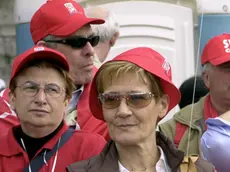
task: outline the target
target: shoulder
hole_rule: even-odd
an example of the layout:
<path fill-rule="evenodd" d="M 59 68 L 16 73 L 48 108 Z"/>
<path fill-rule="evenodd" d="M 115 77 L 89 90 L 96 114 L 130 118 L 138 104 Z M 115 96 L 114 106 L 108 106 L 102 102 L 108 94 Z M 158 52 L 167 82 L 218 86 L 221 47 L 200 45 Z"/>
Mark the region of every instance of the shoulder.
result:
<path fill-rule="evenodd" d="M 176 120 L 173 118 L 172 118 L 167 121 L 159 125 L 159 130 L 165 134 L 167 136 L 171 138 L 169 139 L 173 139 L 169 136 L 171 135 L 175 135 L 176 125 Z"/>
<path fill-rule="evenodd" d="M 198 102 L 197 102 L 193 104 L 191 104 L 183 108 L 177 113 L 174 116 L 174 118 L 179 119 L 177 120 L 181 119 L 185 119 L 186 121 L 190 120 L 190 118 L 189 113 L 190 115 L 193 109 L 194 118 L 201 118 L 199 117 L 203 115 L 203 113 L 205 100 L 207 96 L 202 97 Z"/>
<path fill-rule="evenodd" d="M 96 155 L 98 156 L 95 156 L 89 159 L 81 161 L 74 163 L 67 167 L 67 171 L 70 172 L 86 172 L 86 170 L 91 169 L 92 172 L 94 171 L 98 171 L 98 170 L 101 165 L 101 155 Z"/>
<path fill-rule="evenodd" d="M 3 90 L 0 92 L 0 97 L 1 97 L 8 102 L 8 98 L 9 88 L 7 88 Z"/>
<path fill-rule="evenodd" d="M 79 130 L 75 130 L 73 134 L 72 139 L 76 140 L 77 141 L 85 144 L 94 142 L 96 144 L 103 144 L 103 146 L 106 142 L 104 138 L 100 135 L 96 133 L 92 133 L 87 131 Z"/>
<path fill-rule="evenodd" d="M 67 171 L 70 172 L 86 172 L 105 171 L 116 171 L 115 169 L 119 168 L 118 167 L 117 161 L 118 163 L 118 155 L 116 149 L 115 144 L 113 141 L 109 141 L 104 148 L 99 154 L 88 159 L 87 160 L 79 161 L 68 166 Z"/>
<path fill-rule="evenodd" d="M 8 134 L 1 135 L 0 138 L 0 144 L 1 142 L 0 150 L 4 149 L 5 146 L 7 146 L 9 138 L 9 134 L 7 133 Z"/>
<path fill-rule="evenodd" d="M 0 144 L 1 142 L 0 151 L 0 156 L 10 156 L 18 154 L 20 151 L 19 147 L 20 147 L 13 135 L 13 129 L 11 129 L 13 128 L 9 129 L 5 135 L 1 135 L 0 138 Z"/>
<path fill-rule="evenodd" d="M 183 123 L 188 123 L 190 121 L 190 117 L 192 110 L 193 112 L 193 121 L 198 120 L 201 118 L 203 118 L 204 104 L 206 96 L 204 97 L 202 97 L 199 101 L 194 104 L 191 104 L 183 108 L 174 115 L 172 119 L 169 120 L 162 124 L 160 128 L 165 127 L 170 126 L 174 128 L 176 127 L 176 123 L 178 122 Z"/>

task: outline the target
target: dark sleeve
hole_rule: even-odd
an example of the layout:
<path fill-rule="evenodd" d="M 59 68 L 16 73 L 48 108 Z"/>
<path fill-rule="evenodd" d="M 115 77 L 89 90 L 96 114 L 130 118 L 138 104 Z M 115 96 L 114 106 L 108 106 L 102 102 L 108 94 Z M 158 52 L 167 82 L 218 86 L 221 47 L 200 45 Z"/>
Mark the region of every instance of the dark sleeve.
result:
<path fill-rule="evenodd" d="M 87 172 L 87 168 L 86 168 L 89 161 L 87 160 L 83 160 L 85 161 L 80 161 L 72 164 L 66 168 L 66 171 L 69 172 Z"/>

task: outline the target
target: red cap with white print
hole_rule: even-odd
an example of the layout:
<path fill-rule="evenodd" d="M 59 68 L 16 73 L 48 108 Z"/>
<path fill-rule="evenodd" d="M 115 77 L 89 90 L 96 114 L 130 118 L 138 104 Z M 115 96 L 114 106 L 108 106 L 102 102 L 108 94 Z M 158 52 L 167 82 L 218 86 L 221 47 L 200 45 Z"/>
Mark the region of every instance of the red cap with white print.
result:
<path fill-rule="evenodd" d="M 171 73 L 171 67 L 164 57 L 157 52 L 150 48 L 144 47 L 139 47 L 127 51 L 117 56 L 112 60 L 105 63 L 109 63 L 115 61 L 126 61 L 132 63 L 133 63 L 151 73 L 156 76 L 160 79 L 161 86 L 163 89 L 165 95 L 166 93 L 169 97 L 169 103 L 168 112 L 179 103 L 181 96 L 180 92 L 179 91 L 176 86 L 172 83 L 171 78 L 172 80 Z M 90 108 L 92 112 L 92 113 L 97 119 L 104 120 L 102 111 L 102 107 L 98 99 L 98 94 L 96 84 L 97 73 L 94 78 L 91 86 L 89 102 Z"/>
<path fill-rule="evenodd" d="M 69 66 L 65 56 L 61 53 L 57 51 L 46 47 L 40 46 L 35 46 L 16 57 L 13 62 L 12 73 L 11 72 L 10 83 L 14 77 L 23 69 L 25 65 L 29 63 L 31 61 L 39 59 L 43 59 L 49 61 L 58 65 L 62 68 L 68 71 L 69 71 Z"/>
<path fill-rule="evenodd" d="M 44 4 L 36 11 L 31 20 L 30 25 L 30 29 L 32 37 L 33 40 L 35 44 L 40 40 L 44 38 L 49 35 L 53 35 L 62 37 L 71 35 L 82 27 L 87 24 L 103 24 L 105 20 L 94 18 L 90 18 L 86 17 L 84 10 L 78 3 L 73 0 L 49 0 Z"/>
<path fill-rule="evenodd" d="M 216 66 L 230 61 L 230 34 L 226 34 L 226 33 L 211 38 L 205 46 L 202 53 L 201 59 L 202 65 L 203 65 L 208 62 L 209 62 L 213 65 Z"/>

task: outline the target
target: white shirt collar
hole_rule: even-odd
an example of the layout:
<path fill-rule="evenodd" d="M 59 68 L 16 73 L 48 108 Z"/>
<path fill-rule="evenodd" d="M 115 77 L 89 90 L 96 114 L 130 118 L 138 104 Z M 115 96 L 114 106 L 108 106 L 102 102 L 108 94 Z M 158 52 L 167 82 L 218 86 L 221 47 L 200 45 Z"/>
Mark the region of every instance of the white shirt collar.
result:
<path fill-rule="evenodd" d="M 165 155 L 161 147 L 159 145 L 158 148 L 160 150 L 160 154 L 161 154 L 159 159 L 157 163 L 156 164 L 156 171 L 159 172 L 171 172 L 171 171 L 167 163 L 167 161 L 165 157 Z M 118 160 L 119 172 L 131 172 L 127 169 L 126 169 Z"/>

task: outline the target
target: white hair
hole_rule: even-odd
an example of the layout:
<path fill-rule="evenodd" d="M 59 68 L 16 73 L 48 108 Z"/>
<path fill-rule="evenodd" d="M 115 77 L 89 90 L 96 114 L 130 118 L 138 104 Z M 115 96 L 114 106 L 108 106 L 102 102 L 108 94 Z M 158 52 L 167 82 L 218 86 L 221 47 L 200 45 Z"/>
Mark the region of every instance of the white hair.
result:
<path fill-rule="evenodd" d="M 46 45 L 48 48 L 52 48 L 52 49 L 56 48 L 57 44 L 57 43 L 52 42 L 48 42 L 45 41 L 56 40 L 56 36 L 52 35 L 49 35 L 42 39 L 44 42 L 46 42 Z"/>
<path fill-rule="evenodd" d="M 104 17 L 105 23 L 103 24 L 98 25 L 94 25 L 92 24 L 91 26 L 94 33 L 96 35 L 100 36 L 100 42 L 104 42 L 108 41 L 113 37 L 115 33 L 119 32 L 119 27 L 120 27 L 118 22 L 116 20 L 115 14 L 113 12 L 109 11 L 108 12 L 107 14 L 105 19 Z M 86 12 L 87 14 L 87 10 L 86 8 Z"/>
<path fill-rule="evenodd" d="M 210 62 L 208 62 L 203 65 L 203 71 L 202 69 L 203 72 L 206 71 L 210 70 L 213 66 Z"/>

